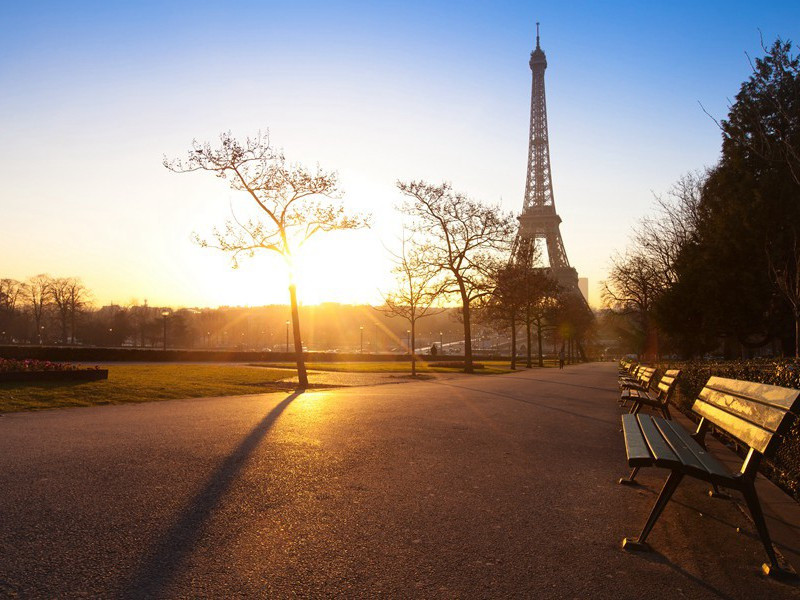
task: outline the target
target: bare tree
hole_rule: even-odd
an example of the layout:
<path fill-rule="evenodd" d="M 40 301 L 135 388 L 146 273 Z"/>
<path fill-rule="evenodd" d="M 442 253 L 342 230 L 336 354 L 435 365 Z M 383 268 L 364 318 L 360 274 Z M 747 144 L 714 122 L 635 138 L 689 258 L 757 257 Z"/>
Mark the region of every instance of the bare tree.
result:
<path fill-rule="evenodd" d="M 32 340 L 38 339 L 39 344 L 43 344 L 43 321 L 46 308 L 49 304 L 51 299 L 51 288 L 52 278 L 46 274 L 40 274 L 28 279 L 24 285 L 23 290 L 23 294 L 34 320 L 35 332 Z"/>
<path fill-rule="evenodd" d="M 556 280 L 551 277 L 548 269 L 527 269 L 524 277 L 525 299 L 525 314 L 527 345 L 528 349 L 526 358 L 528 368 L 532 367 L 531 347 L 532 337 L 532 328 L 536 329 L 538 366 L 543 368 L 543 335 L 547 323 L 552 320 L 559 306 L 560 288 Z"/>
<path fill-rule="evenodd" d="M 643 218 L 634 230 L 634 234 L 631 241 L 640 253 L 648 258 L 653 265 L 660 281 L 660 285 L 664 287 L 674 284 L 677 280 L 676 262 L 681 251 L 692 238 L 697 229 L 699 221 L 699 211 L 703 186 L 708 176 L 707 172 L 688 172 L 680 178 L 665 195 L 656 195 L 656 216 Z"/>
<path fill-rule="evenodd" d="M 240 256 L 253 256 L 256 250 L 265 250 L 279 254 L 287 265 L 295 350 L 300 388 L 309 386 L 303 355 L 295 275 L 294 255 L 316 233 L 357 228 L 368 226 L 368 220 L 361 215 L 348 216 L 340 202 L 341 194 L 336 173 L 323 171 L 319 167 L 313 172 L 300 165 L 287 163 L 282 152 L 273 148 L 266 134 L 239 141 L 228 132 L 220 135 L 220 144 L 214 147 L 208 142 L 201 144 L 194 139 L 186 161 L 164 159 L 164 167 L 176 173 L 207 171 L 229 182 L 230 188 L 248 196 L 257 207 L 259 216 L 241 223 L 235 216 L 226 223 L 223 230 L 214 229 L 212 234 L 215 241 L 211 243 L 197 236 L 196 240 L 201 246 L 216 248 L 231 254 L 234 269 Z"/>
<path fill-rule="evenodd" d="M 602 297 L 607 307 L 619 314 L 631 315 L 638 318 L 645 350 L 657 351 L 657 339 L 651 318 L 655 299 L 662 290 L 659 270 L 648 257 L 636 249 L 624 255 L 618 255 L 612 258 L 608 279 L 603 282 Z"/>
<path fill-rule="evenodd" d="M 510 369 L 515 370 L 517 361 L 517 330 L 519 325 L 525 323 L 526 306 L 529 301 L 526 288 L 526 274 L 530 269 L 519 263 L 510 262 L 499 266 L 492 275 L 492 293 L 483 297 L 477 305 L 484 320 L 494 323 L 502 329 L 508 329 L 511 335 Z"/>
<path fill-rule="evenodd" d="M 76 323 L 77 315 L 89 305 L 92 299 L 92 294 L 79 278 L 69 278 L 69 283 L 67 287 L 67 304 L 69 313 L 70 327 L 70 342 L 74 344 L 75 340 Z"/>
<path fill-rule="evenodd" d="M 421 262 L 443 272 L 443 294 L 457 298 L 460 302 L 464 334 L 465 358 L 465 372 L 473 372 L 471 330 L 471 305 L 476 300 L 492 291 L 490 275 L 501 255 L 507 255 L 516 224 L 511 215 L 502 212 L 498 206 L 487 206 L 460 193 L 454 192 L 448 183 L 435 185 L 420 181 L 398 182 L 397 187 L 407 198 L 400 209 L 413 218 L 412 230 L 416 233 L 415 242 Z"/>
<path fill-rule="evenodd" d="M 18 281 L 8 278 L 4 278 L 0 280 L 0 339 L 5 342 L 7 337 L 13 337 L 12 329 L 12 325 L 15 321 L 18 313 L 17 309 L 18 303 L 23 292 L 23 285 Z"/>
<path fill-rule="evenodd" d="M 436 314 L 444 309 L 437 309 L 434 304 L 441 294 L 442 286 L 438 282 L 440 271 L 421 260 L 418 254 L 406 246 L 408 241 L 404 236 L 401 241 L 401 249 L 399 253 L 392 253 L 394 264 L 393 272 L 396 276 L 396 285 L 393 291 L 384 295 L 385 306 L 381 308 L 382 312 L 391 316 L 398 316 L 408 321 L 410 328 L 410 344 L 411 368 L 412 376 L 416 376 L 416 324 L 419 319 Z"/>
<path fill-rule="evenodd" d="M 67 278 L 52 278 L 50 285 L 50 295 L 58 314 L 61 327 L 61 342 L 68 342 L 68 325 L 70 333 L 69 340 L 74 344 L 76 314 L 84 307 L 88 300 L 88 291 L 79 279 L 72 277 Z"/>
<path fill-rule="evenodd" d="M 131 322 L 134 332 L 134 339 L 139 338 L 138 345 L 140 348 L 144 348 L 148 328 L 152 328 L 152 324 L 155 319 L 156 312 L 153 308 L 147 305 L 147 299 L 143 304 L 133 301 L 128 311 L 131 316 Z"/>

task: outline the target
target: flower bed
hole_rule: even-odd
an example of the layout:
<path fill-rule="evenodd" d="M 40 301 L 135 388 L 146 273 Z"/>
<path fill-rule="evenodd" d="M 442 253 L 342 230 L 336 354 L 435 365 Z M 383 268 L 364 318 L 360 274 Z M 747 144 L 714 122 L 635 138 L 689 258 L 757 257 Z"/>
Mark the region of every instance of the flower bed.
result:
<path fill-rule="evenodd" d="M 92 369 L 82 368 L 78 365 L 28 359 L 21 360 L 0 358 L 0 382 L 28 382 L 51 381 L 94 381 L 108 378 L 108 370 L 96 367 Z"/>
<path fill-rule="evenodd" d="M 800 389 L 800 363 L 789 359 L 763 359 L 742 361 L 692 361 L 682 362 L 674 361 L 658 363 L 659 376 L 667 369 L 681 369 L 681 374 L 673 401 L 680 410 L 695 421 L 699 418 L 691 410 L 692 405 L 710 376 L 716 376 Z M 800 502 L 800 415 L 794 414 L 794 420 L 772 459 L 762 461 L 761 472 Z M 736 440 L 729 438 L 722 440 L 738 451 L 742 450 Z"/>

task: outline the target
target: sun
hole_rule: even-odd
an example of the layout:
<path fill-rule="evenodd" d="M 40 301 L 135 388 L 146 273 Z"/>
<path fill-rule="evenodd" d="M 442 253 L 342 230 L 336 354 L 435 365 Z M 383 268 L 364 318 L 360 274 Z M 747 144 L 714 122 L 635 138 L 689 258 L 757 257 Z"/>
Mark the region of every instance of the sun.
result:
<path fill-rule="evenodd" d="M 381 302 L 381 291 L 386 291 L 391 283 L 391 266 L 385 252 L 380 244 L 375 244 L 371 237 L 361 232 L 333 232 L 311 240 L 296 254 L 295 273 L 299 298 L 305 304 L 318 304 L 324 302 L 336 302 L 346 304 L 373 304 Z"/>

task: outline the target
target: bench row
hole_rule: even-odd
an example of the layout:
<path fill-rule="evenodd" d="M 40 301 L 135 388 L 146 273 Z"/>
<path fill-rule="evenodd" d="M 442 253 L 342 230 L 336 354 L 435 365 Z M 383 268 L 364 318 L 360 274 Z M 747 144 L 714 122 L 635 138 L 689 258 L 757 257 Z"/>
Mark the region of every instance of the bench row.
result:
<path fill-rule="evenodd" d="M 780 565 L 773 547 L 754 484 L 761 458 L 772 456 L 793 422 L 800 405 L 800 390 L 711 376 L 693 404 L 692 411 L 700 418 L 696 429 L 692 434 L 672 420 L 668 406 L 681 372 L 668 369 L 654 387 L 656 368 L 630 363 L 620 363 L 620 404 L 630 407 L 628 413 L 621 416 L 628 464 L 632 469 L 630 477 L 620 479 L 618 483 L 633 484 L 638 470 L 644 467 L 666 468 L 670 473 L 638 537 L 624 539 L 621 546 L 628 550 L 649 550 L 646 539 L 683 478 L 687 476 L 708 482 L 713 486 L 712 495 L 719 495 L 717 485 L 739 491 L 743 496 L 769 560 L 761 566 L 765 574 L 780 578 L 794 578 L 796 574 Z M 732 473 L 707 451 L 705 437 L 711 425 L 747 445 L 748 452 L 738 473 Z M 644 407 L 659 411 L 662 417 L 640 413 Z"/>

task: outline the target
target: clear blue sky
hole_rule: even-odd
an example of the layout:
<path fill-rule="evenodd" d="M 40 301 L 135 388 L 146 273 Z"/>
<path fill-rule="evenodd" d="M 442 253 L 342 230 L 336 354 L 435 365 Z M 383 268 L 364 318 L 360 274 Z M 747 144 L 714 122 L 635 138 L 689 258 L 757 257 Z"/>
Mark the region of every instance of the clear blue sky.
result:
<path fill-rule="evenodd" d="M 594 298 L 613 250 L 621 248 L 634 220 L 649 211 L 653 192 L 664 192 L 683 172 L 715 163 L 719 151 L 720 133 L 698 104 L 720 117 L 750 71 L 745 53 L 759 54 L 759 28 L 766 42 L 800 32 L 800 3 L 791 2 L 584 3 L 489 3 L 483 2 L 321 3 L 34 2 L 5 4 L 0 25 L 0 203 L 2 222 L 0 275 L 22 279 L 40 272 L 83 277 L 101 304 L 147 298 L 151 304 L 204 305 L 285 302 L 285 285 L 279 265 L 263 259 L 232 272 L 225 257 L 194 246 L 189 237 L 223 221 L 237 198 L 212 177 L 170 174 L 161 167 L 161 156 L 183 154 L 192 138 L 207 139 L 226 129 L 244 135 L 266 127 L 291 158 L 340 171 L 348 206 L 375 214 L 371 231 L 334 237 L 338 253 L 317 276 L 334 301 L 377 301 L 376 288 L 387 287 L 385 248 L 401 232 L 392 207 L 400 200 L 393 183 L 398 179 L 446 180 L 474 196 L 519 212 L 524 188 L 530 93 L 528 60 L 538 19 L 549 66 L 546 79 L 555 198 L 569 259 L 590 282 Z M 318 289 L 307 301 L 325 299 Z"/>

